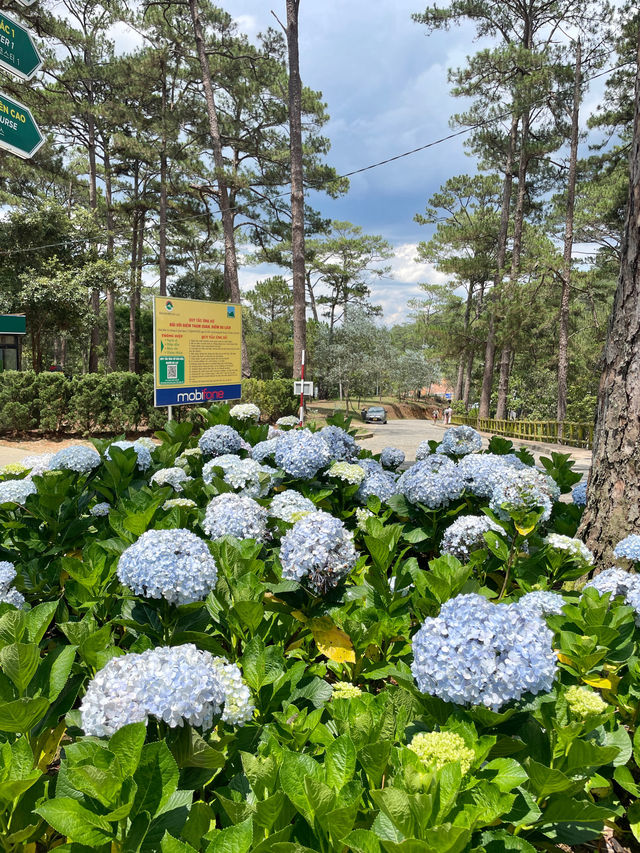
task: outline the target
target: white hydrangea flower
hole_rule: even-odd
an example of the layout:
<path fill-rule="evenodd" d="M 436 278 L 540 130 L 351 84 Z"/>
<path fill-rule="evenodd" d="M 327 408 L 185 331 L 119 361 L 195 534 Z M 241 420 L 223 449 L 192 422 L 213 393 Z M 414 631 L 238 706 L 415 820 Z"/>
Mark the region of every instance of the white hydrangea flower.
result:
<path fill-rule="evenodd" d="M 491 531 L 498 533 L 505 533 L 501 527 L 486 516 L 479 516 L 472 515 L 458 517 L 444 531 L 441 543 L 441 550 L 443 554 L 450 554 L 464 563 L 468 561 L 470 556 L 473 551 L 486 547 L 486 542 L 484 538 L 485 533 Z"/>
<path fill-rule="evenodd" d="M 328 475 L 344 481 L 350 484 L 358 485 L 366 478 L 366 470 L 359 465 L 341 461 L 337 461 L 327 471 Z"/>
<path fill-rule="evenodd" d="M 173 498 L 165 501 L 162 507 L 163 510 L 169 510 L 175 507 L 192 508 L 197 506 L 196 502 L 190 499 L 184 498 Z"/>
<path fill-rule="evenodd" d="M 581 540 L 556 533 L 551 533 L 543 540 L 547 545 L 555 550 L 559 550 L 567 552 L 572 558 L 580 562 L 583 562 L 588 565 L 593 565 L 594 561 L 594 556 L 590 550 Z"/>
<path fill-rule="evenodd" d="M 148 436 L 142 436 L 137 439 L 136 442 L 138 445 L 145 447 L 152 453 L 154 452 L 157 447 L 156 443 Z"/>
<path fill-rule="evenodd" d="M 30 471 L 30 476 L 40 476 L 46 471 L 50 470 L 51 462 L 55 454 L 51 453 L 43 453 L 45 454 L 29 455 L 24 457 L 20 462 L 20 464 Z"/>
<path fill-rule="evenodd" d="M 358 529 L 363 532 L 367 533 L 366 520 L 374 516 L 374 514 L 370 509 L 359 507 L 355 510 L 356 521 Z M 391 580 L 395 580 L 394 578 Z"/>
<path fill-rule="evenodd" d="M 80 708 L 83 729 L 88 736 L 108 737 L 128 724 L 147 721 L 150 715 L 172 727 L 181 726 L 185 723 L 207 730 L 213 727 L 214 718 L 220 715 L 222 720 L 233 725 L 241 725 L 252 717 L 254 709 L 250 702 L 250 694 L 237 665 L 198 649 L 192 643 L 179 646 L 151 649 L 139 654 L 131 653 L 112 658 L 94 677 L 89 684 Z"/>
<path fill-rule="evenodd" d="M 240 420 L 252 420 L 256 422 L 259 420 L 261 413 L 259 407 L 252 403 L 248 403 L 244 404 L 237 404 L 232 407 L 229 412 L 230 416 Z"/>
<path fill-rule="evenodd" d="M 176 467 L 187 468 L 190 461 L 196 461 L 202 458 L 202 451 L 199 446 L 194 448 L 186 448 L 180 455 L 176 457 L 175 463 Z"/>
<path fill-rule="evenodd" d="M 244 495 L 254 498 L 264 497 L 270 490 L 274 480 L 277 475 L 277 470 L 266 465 L 262 465 L 253 459 L 242 459 L 238 456 L 233 454 L 224 454 L 213 459 L 205 464 L 202 472 L 202 476 L 205 483 L 211 483 L 214 475 L 214 468 L 222 468 L 224 481 Z"/>
<path fill-rule="evenodd" d="M 289 523 L 293 523 L 299 520 L 306 515 L 318 511 L 315 505 L 311 500 L 294 490 L 288 489 L 279 493 L 274 496 L 268 509 L 270 515 Z"/>
<path fill-rule="evenodd" d="M 136 542 L 125 550 L 118 560 L 117 575 L 121 582 L 137 594 L 150 598 L 163 598 L 173 604 L 186 604 L 203 600 L 216 585 L 217 575 L 216 564 L 204 541 L 186 529 L 169 530 L 150 530 L 142 534 Z"/>
<path fill-rule="evenodd" d="M 282 427 L 294 427 L 298 426 L 299 422 L 299 417 L 294 415 L 289 415 L 281 417 L 276 420 L 276 425 Z"/>
<path fill-rule="evenodd" d="M 184 483 L 192 480 L 181 467 L 175 466 L 176 467 L 164 468 L 159 470 L 152 475 L 150 483 L 162 486 L 170 485 L 176 492 L 182 492 Z"/>

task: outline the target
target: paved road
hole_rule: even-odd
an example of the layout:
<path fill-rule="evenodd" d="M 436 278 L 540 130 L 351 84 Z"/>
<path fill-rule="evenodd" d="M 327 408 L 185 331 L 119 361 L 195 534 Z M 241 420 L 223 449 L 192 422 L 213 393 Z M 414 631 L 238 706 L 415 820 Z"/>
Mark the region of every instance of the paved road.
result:
<path fill-rule="evenodd" d="M 407 461 L 414 461 L 417 447 L 422 441 L 429 439 L 441 440 L 446 427 L 439 422 L 436 426 L 431 420 L 392 420 L 385 424 L 368 424 L 366 428 L 374 436 L 358 441 L 362 446 L 374 452 L 379 452 L 387 445 L 396 446 L 405 452 Z M 574 470 L 583 474 L 587 473 L 591 465 L 591 451 L 562 445 L 522 441 L 513 439 L 516 449 L 524 445 L 532 452 L 537 462 L 540 455 L 548 456 L 554 451 L 571 454 L 576 463 Z M 484 447 L 487 447 L 491 434 L 482 433 Z"/>

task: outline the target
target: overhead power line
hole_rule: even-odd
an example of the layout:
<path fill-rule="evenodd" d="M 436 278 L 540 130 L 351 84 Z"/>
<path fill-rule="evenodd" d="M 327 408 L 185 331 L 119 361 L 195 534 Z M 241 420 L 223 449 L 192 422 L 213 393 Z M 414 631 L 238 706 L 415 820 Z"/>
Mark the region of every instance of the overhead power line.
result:
<path fill-rule="evenodd" d="M 392 163 L 429 149 L 458 137 L 511 117 L 512 111 L 506 109 L 504 113 L 494 115 L 422 145 L 373 163 L 352 170 L 326 180 L 318 184 L 306 183 L 307 188 L 317 190 L 342 180 Z M 104 236 L 90 238 L 75 238 L 56 243 L 37 246 L 30 246 L 7 250 L 0 250 L 0 255 L 6 256 L 38 251 L 42 249 L 63 247 L 69 244 L 103 242 Z M 587 83 L 593 80 L 634 64 L 630 61 L 604 69 L 588 77 L 583 77 L 583 83 Z M 573 95 L 549 92 L 529 104 L 532 106 L 543 104 L 551 98 L 556 100 L 573 99 Z M 175 224 L 209 216 L 209 211 L 173 220 L 171 224 Z M 289 190 L 270 197 L 272 201 L 289 195 Z M 238 204 L 229 209 L 233 211 L 243 210 L 243 205 Z M 158 224 L 154 223 L 148 227 L 147 231 L 159 228 Z M 117 236 L 127 236 L 124 232 Z"/>

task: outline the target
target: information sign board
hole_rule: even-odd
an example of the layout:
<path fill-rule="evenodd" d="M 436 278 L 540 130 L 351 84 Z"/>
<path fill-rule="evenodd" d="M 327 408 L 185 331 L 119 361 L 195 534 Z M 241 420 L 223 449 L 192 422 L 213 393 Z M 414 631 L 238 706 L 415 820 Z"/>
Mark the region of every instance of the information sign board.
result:
<path fill-rule="evenodd" d="M 191 404 L 237 399 L 241 397 L 242 308 L 237 304 L 155 296 L 153 310 L 154 332 L 154 403 L 155 407 Z"/>
<path fill-rule="evenodd" d="M 29 109 L 18 102 L 0 92 L 0 148 L 7 150 L 25 159 L 30 158 L 44 143 L 44 138 L 35 122 Z"/>
<path fill-rule="evenodd" d="M 27 29 L 6 13 L 0 11 L 0 68 L 10 72 L 23 80 L 29 80 L 42 65 L 42 60 Z"/>

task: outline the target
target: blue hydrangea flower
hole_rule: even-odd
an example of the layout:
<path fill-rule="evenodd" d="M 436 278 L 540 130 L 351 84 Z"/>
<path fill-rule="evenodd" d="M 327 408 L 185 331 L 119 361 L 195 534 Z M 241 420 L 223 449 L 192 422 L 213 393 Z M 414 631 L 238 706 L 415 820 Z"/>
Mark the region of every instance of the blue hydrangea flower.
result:
<path fill-rule="evenodd" d="M 252 717 L 254 709 L 250 702 L 250 694 L 237 665 L 231 664 L 224 658 L 215 658 L 210 652 L 199 650 L 192 643 L 179 646 L 154 648 L 139 654 L 131 653 L 111 658 L 90 682 L 80 707 L 82 727 L 88 736 L 108 737 L 128 724 L 147 721 L 150 715 L 173 727 L 186 723 L 206 731 L 213 726 L 214 718 L 220 716 L 223 721 L 233 725 L 242 725 Z"/>
<path fill-rule="evenodd" d="M 585 589 L 593 587 L 600 595 L 611 594 L 612 600 L 618 597 L 624 597 L 625 603 L 633 608 L 636 614 L 636 624 L 640 627 L 640 575 L 628 572 L 622 569 L 615 567 L 603 571 L 594 577 L 585 585 Z"/>
<path fill-rule="evenodd" d="M 49 465 L 50 470 L 70 470 L 79 473 L 87 474 L 102 463 L 99 453 L 94 448 L 81 445 L 65 447 L 53 455 Z"/>
<path fill-rule="evenodd" d="M 472 454 L 464 457 L 457 463 L 458 471 L 464 482 L 466 491 L 484 499 L 490 497 L 497 482 L 502 479 L 507 470 L 522 470 L 527 467 L 519 458 L 511 454 L 503 455 L 489 453 L 485 454 Z"/>
<path fill-rule="evenodd" d="M 409 502 L 416 504 L 420 503 L 432 509 L 442 508 L 448 506 L 450 502 L 460 497 L 464 489 L 464 483 L 455 464 L 444 455 L 433 455 L 415 464 L 402 474 L 397 483 L 398 491 L 402 493 Z"/>
<path fill-rule="evenodd" d="M 413 661 L 411 669 L 419 689 L 423 692 L 460 705 L 481 705 L 497 711 L 508 702 L 519 699 L 526 693 L 537 694 L 551 689 L 556 673 L 556 656 L 552 647 L 552 633 L 542 620 L 529 610 L 521 608 L 516 604 L 492 604 L 477 593 L 456 596 L 444 604 L 438 617 L 428 618 L 413 638 Z"/>
<path fill-rule="evenodd" d="M 532 611 L 536 616 L 543 617 L 547 615 L 561 615 L 565 602 L 561 594 L 555 592 L 540 590 L 536 590 L 525 594 L 516 602 L 521 609 Z"/>
<path fill-rule="evenodd" d="M 445 431 L 442 441 L 438 448 L 438 452 L 450 455 L 459 456 L 464 456 L 473 453 L 482 449 L 482 437 L 475 429 L 468 425 L 454 426 Z"/>
<path fill-rule="evenodd" d="M 0 483 L 0 504 L 13 503 L 23 506 L 28 496 L 37 493 L 36 487 L 29 477 L 24 479 L 6 480 Z"/>
<path fill-rule="evenodd" d="M 498 479 L 492 491 L 489 505 L 492 511 L 501 518 L 508 519 L 510 511 L 530 511 L 542 509 L 541 521 L 547 521 L 551 515 L 552 503 L 556 494 L 557 486 L 550 478 L 533 468 L 521 469 L 506 469 Z"/>
<path fill-rule="evenodd" d="M 215 468 L 222 468 L 224 481 L 243 494 L 253 498 L 263 497 L 268 493 L 277 474 L 276 469 L 263 465 L 252 459 L 241 459 L 238 455 L 224 454 L 213 459 L 204 465 L 202 475 L 204 482 L 211 484 Z"/>
<path fill-rule="evenodd" d="M 345 461 L 349 462 L 358 457 L 359 449 L 354 437 L 350 435 L 343 429 L 333 425 L 327 425 L 320 430 L 319 434 L 323 440 L 327 443 L 329 450 L 331 459 L 335 461 Z"/>
<path fill-rule="evenodd" d="M 111 509 L 111 505 L 107 502 L 99 502 L 94 505 L 89 511 L 90 515 L 97 517 L 101 517 L 108 516 Z"/>
<path fill-rule="evenodd" d="M 312 433 L 306 430 L 290 430 L 280 437 L 276 448 L 275 459 L 277 466 L 293 477 L 299 479 L 309 479 L 315 476 L 319 470 L 326 467 L 331 462 L 331 456 L 327 442 L 317 433 Z"/>
<path fill-rule="evenodd" d="M 213 540 L 226 536 L 230 536 L 240 539 L 255 539 L 263 542 L 267 537 L 267 511 L 250 497 L 233 493 L 224 493 L 212 499 L 207 506 L 202 526 L 206 534 Z"/>
<path fill-rule="evenodd" d="M 150 483 L 161 486 L 171 486 L 177 492 L 183 492 L 183 484 L 192 479 L 185 471 L 182 467 L 174 466 L 176 467 L 164 468 L 159 470 L 152 475 Z"/>
<path fill-rule="evenodd" d="M 429 440 L 423 440 L 418 446 L 416 450 L 415 458 L 417 462 L 422 461 L 428 458 L 432 454 L 429 442 Z"/>
<path fill-rule="evenodd" d="M 464 563 L 468 561 L 471 553 L 476 550 L 487 547 L 484 537 L 484 532 L 493 531 L 499 533 L 505 533 L 502 528 L 486 516 L 469 515 L 457 518 L 443 533 L 440 549 L 443 554 L 450 554 Z"/>
<path fill-rule="evenodd" d="M 19 591 L 12 587 L 12 583 L 16 576 L 16 571 L 12 563 L 5 561 L 0 561 L 0 603 L 4 603 L 12 605 L 19 609 L 24 606 L 25 600 L 23 596 Z"/>
<path fill-rule="evenodd" d="M 150 530 L 142 534 L 136 542 L 125 550 L 118 561 L 117 574 L 121 582 L 139 595 L 149 598 L 163 598 L 173 604 L 186 604 L 203 600 L 215 586 L 217 578 L 216 564 L 204 541 L 186 529 Z"/>
<path fill-rule="evenodd" d="M 368 497 L 375 496 L 383 503 L 387 502 L 392 496 L 398 494 L 398 488 L 395 475 L 389 471 L 385 471 L 378 463 L 370 464 L 363 464 L 374 462 L 374 460 L 360 460 L 361 466 L 366 470 L 366 475 L 360 485 L 356 495 L 357 500 L 366 505 Z"/>
<path fill-rule="evenodd" d="M 578 506 L 586 506 L 587 481 L 580 481 L 572 490 L 572 499 L 574 504 Z"/>
<path fill-rule="evenodd" d="M 111 447 L 117 447 L 124 451 L 128 449 L 133 449 L 137 457 L 137 468 L 141 471 L 145 471 L 152 465 L 151 452 L 146 444 L 142 444 L 138 441 L 133 442 L 122 440 L 112 442 L 107 449 L 105 455 L 111 459 L 110 452 Z"/>
<path fill-rule="evenodd" d="M 225 454 L 230 454 L 237 453 L 244 445 L 243 439 L 237 431 L 230 426 L 218 424 L 209 428 L 203 433 L 198 442 L 199 447 L 205 456 L 219 456 Z"/>
<path fill-rule="evenodd" d="M 353 537 L 340 520 L 323 511 L 317 511 L 296 522 L 291 530 L 282 538 L 280 556 L 283 578 L 305 583 L 318 597 L 337 586 L 341 579 L 346 576 L 356 563 L 357 555 L 353 543 Z"/>
<path fill-rule="evenodd" d="M 265 459 L 274 457 L 278 441 L 278 438 L 272 438 L 257 443 L 251 450 L 251 457 L 258 462 L 262 463 Z"/>
<path fill-rule="evenodd" d="M 640 562 L 640 535 L 636 534 L 630 534 L 616 545 L 614 549 L 614 555 L 619 558 L 625 558 L 633 562 Z"/>
<path fill-rule="evenodd" d="M 405 453 L 400 449 L 393 446 L 387 446 L 381 451 L 380 460 L 381 465 L 386 469 L 396 470 L 405 460 Z"/>
<path fill-rule="evenodd" d="M 315 504 L 311 500 L 294 490 L 288 489 L 279 493 L 274 496 L 269 507 L 269 514 L 286 522 L 291 523 L 298 521 L 308 513 L 312 513 L 317 511 Z"/>

